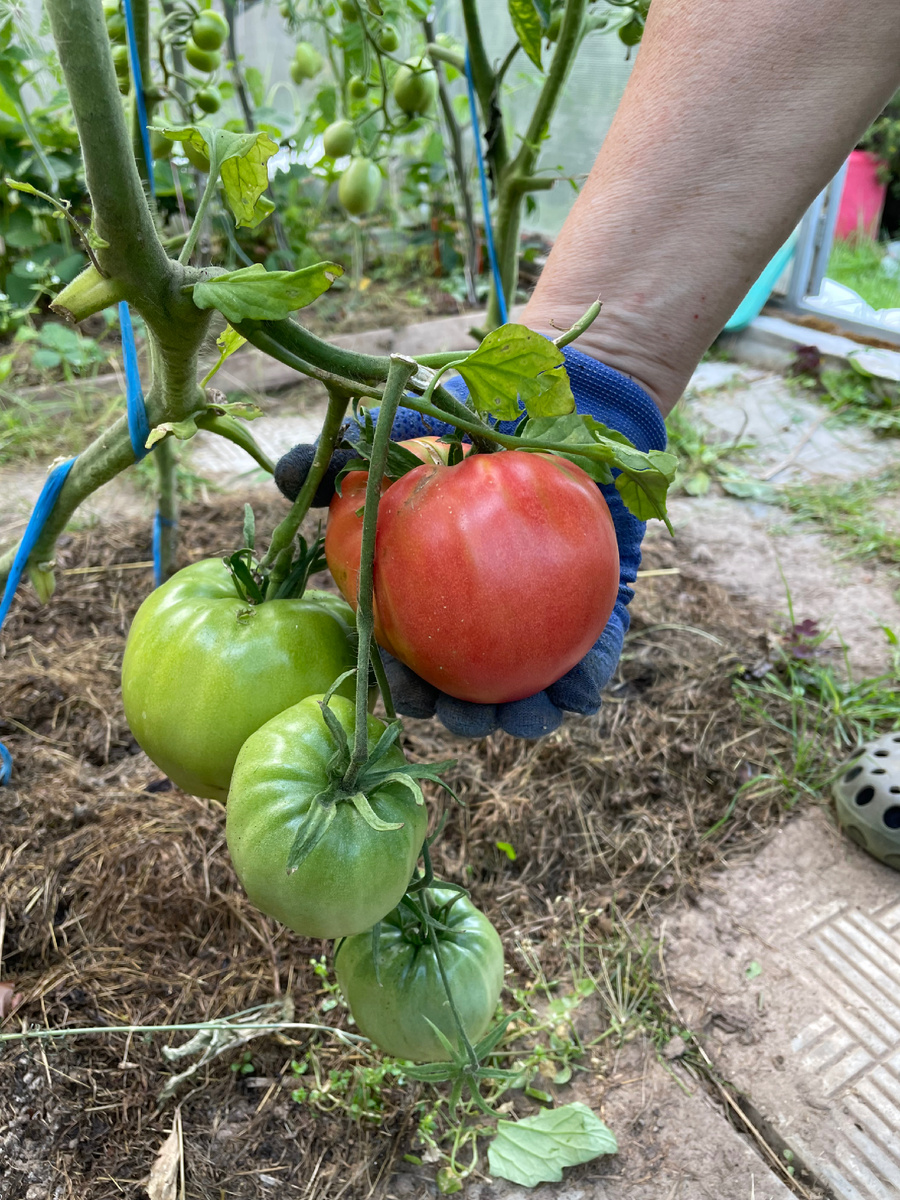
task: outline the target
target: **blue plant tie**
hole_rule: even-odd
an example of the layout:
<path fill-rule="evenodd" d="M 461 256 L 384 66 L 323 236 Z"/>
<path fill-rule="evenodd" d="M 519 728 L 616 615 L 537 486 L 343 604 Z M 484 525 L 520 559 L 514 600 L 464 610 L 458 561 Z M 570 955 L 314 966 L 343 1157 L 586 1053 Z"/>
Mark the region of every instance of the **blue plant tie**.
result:
<path fill-rule="evenodd" d="M 130 64 L 135 92 L 137 112 L 148 179 L 151 195 L 156 199 L 153 165 L 148 126 L 147 115 L 135 25 L 131 0 L 124 0 L 124 11 L 127 29 Z"/>
<path fill-rule="evenodd" d="M 465 65 L 468 96 L 480 183 L 487 249 L 502 324 L 508 322 L 508 311 L 495 250 L 491 222 L 487 178 L 482 148 L 480 129 L 476 105 L 474 85 L 468 49 L 465 56 Z"/>
<path fill-rule="evenodd" d="M 126 382 L 126 404 L 129 433 L 136 462 L 142 460 L 149 452 L 146 445 L 150 432 L 150 428 L 140 380 L 134 332 L 128 302 L 122 301 L 118 304 Z"/>
<path fill-rule="evenodd" d="M 22 575 L 65 481 L 76 460 L 73 458 L 55 467 L 49 474 L 30 517 L 13 561 L 0 602 L 0 629 L 3 626 Z M 11 778 L 12 758 L 7 748 L 0 742 L 0 786 L 6 785 Z"/>
<path fill-rule="evenodd" d="M 162 527 L 175 528 L 178 522 L 163 516 L 158 509 L 154 519 L 152 538 L 152 552 L 154 575 L 154 586 L 158 587 L 163 582 L 162 571 L 161 549 Z"/>

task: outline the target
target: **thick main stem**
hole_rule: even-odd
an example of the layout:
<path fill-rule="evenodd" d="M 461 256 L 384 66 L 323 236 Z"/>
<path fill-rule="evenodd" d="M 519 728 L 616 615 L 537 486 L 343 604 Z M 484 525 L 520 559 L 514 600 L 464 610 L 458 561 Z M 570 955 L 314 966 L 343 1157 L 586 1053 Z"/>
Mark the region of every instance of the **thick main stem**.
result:
<path fill-rule="evenodd" d="M 369 667 L 374 626 L 373 610 L 375 541 L 382 482 L 386 466 L 394 418 L 408 381 L 417 369 L 417 364 L 410 358 L 393 355 L 377 421 L 367 480 L 361 544 L 357 614 L 358 651 L 356 681 L 356 724 L 353 755 L 344 779 L 344 787 L 350 791 L 368 755 L 368 732 L 367 728 Z"/>

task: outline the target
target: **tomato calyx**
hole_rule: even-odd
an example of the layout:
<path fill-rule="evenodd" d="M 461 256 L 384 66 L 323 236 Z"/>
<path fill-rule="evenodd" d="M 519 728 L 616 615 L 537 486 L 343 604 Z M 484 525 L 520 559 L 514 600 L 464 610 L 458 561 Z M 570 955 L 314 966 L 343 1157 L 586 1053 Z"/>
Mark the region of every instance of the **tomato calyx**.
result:
<path fill-rule="evenodd" d="M 312 575 L 326 568 L 323 537 L 317 536 L 310 544 L 300 535 L 297 540 L 298 544 L 296 557 L 292 557 L 285 576 L 273 592 L 270 587 L 270 574 L 261 568 L 255 557 L 255 520 L 252 508 L 247 503 L 244 515 L 243 537 L 244 545 L 232 555 L 223 558 L 223 562 L 230 573 L 239 598 L 246 604 L 255 606 L 269 600 L 302 598 Z"/>
<path fill-rule="evenodd" d="M 353 450 L 356 456 L 345 463 L 335 478 L 335 490 L 338 495 L 342 495 L 342 483 L 345 476 L 355 471 L 368 471 L 374 446 L 375 426 L 369 413 L 365 412 L 362 416 L 359 438 L 353 442 L 344 439 L 339 448 Z M 390 441 L 384 475 L 393 482 L 423 465 L 423 457 L 414 453 L 400 442 Z M 441 434 L 440 442 L 449 446 L 445 465 L 453 466 L 463 461 L 467 451 L 475 452 L 473 447 L 465 443 L 459 433 Z"/>
<path fill-rule="evenodd" d="M 324 837 L 334 819 L 339 803 L 349 803 L 373 830 L 387 832 L 402 828 L 402 823 L 383 821 L 374 810 L 367 797 L 386 784 L 395 784 L 408 789 L 417 806 L 424 806 L 424 796 L 419 780 L 428 780 L 437 783 L 457 799 L 454 791 L 439 775 L 455 764 L 455 759 L 426 764 L 408 763 L 403 767 L 379 765 L 396 742 L 402 730 L 402 722 L 396 720 L 388 724 L 364 763 L 356 766 L 353 761 L 353 750 L 344 727 L 329 705 L 331 697 L 344 680 L 355 672 L 349 671 L 340 676 L 319 704 L 324 721 L 335 744 L 335 749 L 328 766 L 329 783 L 311 802 L 307 816 L 300 826 L 288 855 L 287 874 L 293 874 Z"/>

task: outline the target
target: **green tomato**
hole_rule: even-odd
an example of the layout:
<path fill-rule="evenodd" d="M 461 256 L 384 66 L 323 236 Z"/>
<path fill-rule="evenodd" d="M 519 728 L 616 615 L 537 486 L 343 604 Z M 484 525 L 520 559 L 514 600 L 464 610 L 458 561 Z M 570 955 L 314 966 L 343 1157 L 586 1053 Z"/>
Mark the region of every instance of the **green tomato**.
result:
<path fill-rule="evenodd" d="M 382 919 L 378 940 L 378 970 L 377 975 L 371 932 L 344 940 L 339 948 L 335 963 L 337 980 L 360 1032 L 371 1039 L 387 1054 L 413 1062 L 446 1061 L 449 1056 L 424 1018 L 428 1018 L 458 1048 L 458 1033 L 442 981 L 434 948 L 416 917 L 404 904 Z M 474 1044 L 486 1033 L 495 1012 L 504 977 L 503 945 L 494 926 L 467 898 L 447 889 L 429 889 L 433 916 L 447 928 L 435 930 L 447 978 L 468 1040 Z"/>
<path fill-rule="evenodd" d="M 382 28 L 379 37 L 379 45 L 382 51 L 386 53 L 393 53 L 398 49 L 400 41 L 398 31 L 393 25 L 385 24 Z"/>
<path fill-rule="evenodd" d="M 626 46 L 631 47 L 640 43 L 643 35 L 644 25 L 643 21 L 636 17 L 618 29 L 618 35 L 620 39 Z"/>
<path fill-rule="evenodd" d="M 170 159 L 173 151 L 173 142 L 160 132 L 153 130 L 150 134 L 151 155 L 154 160 L 165 160 Z"/>
<path fill-rule="evenodd" d="M 350 154 L 355 144 L 356 138 L 355 129 L 351 121 L 341 120 L 332 123 L 325 130 L 323 136 L 323 144 L 326 155 L 337 158 Z"/>
<path fill-rule="evenodd" d="M 338 0 L 338 7 L 345 21 L 356 21 L 358 18 L 358 12 L 355 3 L 351 0 Z"/>
<path fill-rule="evenodd" d="M 118 45 L 113 48 L 112 54 L 115 73 L 120 81 L 129 79 L 130 73 L 129 52 L 127 46 L 122 45 Z"/>
<path fill-rule="evenodd" d="M 432 107 L 438 91 L 436 71 L 426 57 L 410 58 L 397 72 L 392 83 L 392 91 L 394 98 L 401 110 L 409 116 L 421 115 Z"/>
<path fill-rule="evenodd" d="M 200 48 L 192 39 L 188 39 L 184 48 L 184 54 L 187 61 L 193 68 L 201 72 L 209 74 L 218 69 L 221 63 L 221 56 L 218 51 L 211 51 Z"/>
<path fill-rule="evenodd" d="M 362 77 L 355 75 L 350 78 L 348 85 L 348 90 L 349 94 L 352 99 L 360 100 L 365 98 L 368 92 L 368 84 Z"/>
<path fill-rule="evenodd" d="M 417 803 L 408 785 L 384 781 L 364 791 L 369 806 L 380 820 L 398 827 L 377 830 L 365 820 L 349 795 L 340 792 L 326 803 L 319 799 L 336 777 L 339 783 L 344 768 L 332 766 L 339 747 L 322 714 L 319 698 L 311 696 L 271 719 L 245 741 L 234 768 L 226 808 L 226 839 L 235 870 L 252 903 L 302 936 L 314 938 L 349 936 L 370 929 L 398 904 L 409 883 L 425 838 L 428 814 L 423 803 Z M 319 840 L 293 873 L 288 873 L 289 854 L 300 830 L 307 834 L 310 820 L 326 825 Z M 355 727 L 354 704 L 336 695 L 328 704 L 352 746 Z M 405 756 L 394 743 L 378 761 L 379 771 L 405 766 Z M 382 721 L 368 717 L 368 744 L 371 752 L 386 727 Z"/>
<path fill-rule="evenodd" d="M 376 207 L 381 189 L 381 174 L 376 164 L 366 157 L 358 157 L 353 159 L 341 176 L 338 187 L 339 201 L 347 213 L 354 216 L 361 216 L 372 211 Z"/>
<path fill-rule="evenodd" d="M 208 152 L 197 147 L 187 140 L 182 143 L 183 152 L 192 166 L 203 173 L 208 174 L 210 169 L 210 161 Z"/>
<path fill-rule="evenodd" d="M 218 50 L 226 40 L 229 30 L 228 22 L 222 14 L 212 10 L 206 10 L 194 19 L 191 28 L 191 37 L 194 43 L 203 50 L 212 51 Z"/>
<path fill-rule="evenodd" d="M 272 600 L 252 607 L 239 598 L 228 570 L 221 559 L 206 559 L 183 569 L 143 600 L 130 629 L 122 666 L 122 692 L 126 718 L 139 745 L 170 779 L 185 792 L 224 801 L 237 754 L 245 740 L 271 718 L 310 694 L 321 692 L 356 661 L 349 641 L 353 618 L 349 605 L 331 594 L 308 590 L 301 599 Z M 352 694 L 352 679 L 341 689 Z"/>
<path fill-rule="evenodd" d="M 322 57 L 318 50 L 310 43 L 301 41 L 297 44 L 291 66 L 291 76 L 294 83 L 298 85 L 307 79 L 313 78 L 320 70 L 322 66 Z"/>
<path fill-rule="evenodd" d="M 194 100 L 198 107 L 205 113 L 212 114 L 219 110 L 221 102 L 219 92 L 211 88 L 198 91 L 194 96 Z"/>
<path fill-rule="evenodd" d="M 111 42 L 122 44 L 126 43 L 127 39 L 127 27 L 124 15 L 117 11 L 113 11 L 106 19 L 107 32 Z"/>

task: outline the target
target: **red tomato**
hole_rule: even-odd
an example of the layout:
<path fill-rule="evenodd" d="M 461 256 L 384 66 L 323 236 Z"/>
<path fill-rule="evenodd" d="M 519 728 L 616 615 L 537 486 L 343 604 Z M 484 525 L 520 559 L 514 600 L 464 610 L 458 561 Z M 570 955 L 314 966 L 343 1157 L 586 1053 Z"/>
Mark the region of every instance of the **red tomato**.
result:
<path fill-rule="evenodd" d="M 358 579 L 362 532 L 362 516 L 367 480 L 367 471 L 355 471 L 347 474 L 341 484 L 342 495 L 335 494 L 330 505 L 325 542 L 325 553 L 329 569 L 339 589 L 355 610 L 357 603 Z M 427 463 L 446 464 L 451 446 L 435 436 L 425 436 L 398 443 Z M 382 486 L 382 495 L 392 482 L 385 477 Z M 463 453 L 468 454 L 472 447 L 465 443 Z"/>
<path fill-rule="evenodd" d="M 458 699 L 487 703 L 502 703 L 525 698 L 551 685 L 576 664 L 597 640 L 612 612 L 619 585 L 618 549 L 612 518 L 597 485 L 579 467 L 559 457 L 519 451 L 475 455 L 454 467 L 426 464 L 406 474 L 385 492 L 379 511 L 375 565 L 376 640 L 428 682 Z M 359 538 L 354 546 L 358 564 Z"/>

